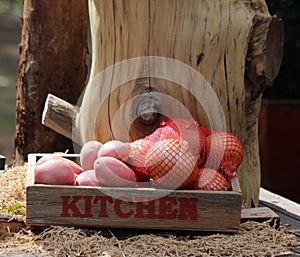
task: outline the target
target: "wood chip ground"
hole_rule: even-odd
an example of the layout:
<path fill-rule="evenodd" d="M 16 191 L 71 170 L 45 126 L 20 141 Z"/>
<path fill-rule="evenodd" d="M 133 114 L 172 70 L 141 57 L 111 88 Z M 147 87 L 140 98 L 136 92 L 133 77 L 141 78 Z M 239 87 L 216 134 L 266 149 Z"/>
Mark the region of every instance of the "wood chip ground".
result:
<path fill-rule="evenodd" d="M 9 228 L 5 231 L 1 231 L 0 238 L 0 254 L 36 253 L 45 256 L 82 256 L 125 257 L 134 256 L 138 257 L 145 256 L 149 257 L 154 256 L 164 257 L 183 256 L 187 257 L 198 256 L 246 256 L 255 256 L 259 257 L 268 256 L 286 256 L 291 253 L 291 250 L 297 243 L 295 236 L 289 232 L 282 225 L 279 230 L 271 227 L 268 222 L 259 223 L 250 221 L 242 224 L 238 234 L 212 234 L 206 235 L 194 233 L 185 233 L 181 235 L 177 233 L 173 232 L 168 233 L 159 231 L 131 234 L 126 235 L 126 230 L 122 231 L 122 237 L 116 229 L 112 230 L 108 229 L 104 230 L 87 229 L 58 226 L 37 229 L 27 227 L 15 233 L 10 232 Z M 27 167 L 23 166 L 8 170 L 4 174 L 0 176 L 0 196 L 1 202 L 8 206 L 17 203 L 21 203 L 25 209 L 25 180 Z"/>

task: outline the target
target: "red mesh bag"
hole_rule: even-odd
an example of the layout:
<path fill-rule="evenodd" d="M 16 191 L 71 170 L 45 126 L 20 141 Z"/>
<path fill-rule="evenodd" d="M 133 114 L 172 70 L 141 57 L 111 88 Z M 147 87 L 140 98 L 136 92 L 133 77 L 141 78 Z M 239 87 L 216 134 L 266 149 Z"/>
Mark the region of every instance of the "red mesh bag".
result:
<path fill-rule="evenodd" d="M 149 140 L 145 139 L 140 139 L 129 143 L 129 157 L 127 161 L 127 165 L 134 171 L 137 179 L 137 182 L 146 182 L 150 180 L 150 177 L 147 168 L 145 164 L 146 156 L 151 144 Z"/>
<path fill-rule="evenodd" d="M 230 133 L 212 130 L 202 127 L 195 120 L 178 119 L 180 118 L 162 122 L 160 127 L 151 134 L 142 139 L 129 143 L 130 153 L 128 161 L 128 165 L 136 174 L 138 182 L 145 182 L 152 178 L 153 184 L 166 188 L 187 188 L 193 181 L 193 189 L 200 188 L 201 183 L 207 182 L 207 187 L 227 190 L 233 176 L 237 170 L 243 159 L 244 152 L 241 144 L 237 138 Z M 227 180 L 228 186 L 223 180 Z M 202 168 L 206 168 L 203 172 Z"/>
<path fill-rule="evenodd" d="M 225 191 L 229 190 L 230 186 L 230 185 L 227 180 L 226 180 L 222 174 L 213 169 L 203 168 L 199 169 L 198 169 L 196 178 L 193 182 L 190 187 L 191 189 L 202 190 L 224 191 Z"/>
<path fill-rule="evenodd" d="M 163 126 L 156 129 L 153 133 L 149 135 L 144 138 L 136 140 L 130 143 L 129 142 L 129 147 L 130 151 L 129 158 L 127 164 L 135 173 L 137 177 L 137 182 L 146 182 L 150 180 L 149 174 L 145 162 L 146 156 L 151 145 L 156 142 L 167 139 L 179 139 L 180 137 L 178 133 L 171 127 L 167 126 Z"/>
<path fill-rule="evenodd" d="M 161 140 L 170 139 L 180 139 L 180 135 L 179 134 L 176 130 L 169 126 L 165 126 L 163 122 L 161 125 L 161 127 L 157 128 L 153 133 L 145 137 L 145 139 L 149 140 L 152 143 L 157 142 Z"/>
<path fill-rule="evenodd" d="M 244 153 L 242 146 L 238 139 L 233 134 L 226 132 L 214 132 L 206 138 L 205 143 L 205 151 L 204 155 L 205 163 L 205 167 L 217 170 L 225 176 L 228 180 L 232 180 L 231 179 L 237 170 L 241 163 L 243 159 Z"/>
<path fill-rule="evenodd" d="M 164 140 L 161 140 L 153 144 L 150 148 L 146 157 L 146 164 L 150 176 L 158 186 L 165 188 L 170 188 L 174 189 L 179 188 L 186 188 L 195 180 L 196 176 L 196 172 L 197 168 L 195 164 L 196 162 L 196 158 L 188 148 L 188 144 L 186 141 L 178 139 L 168 139 Z"/>
<path fill-rule="evenodd" d="M 201 155 L 204 149 L 206 136 L 205 134 L 206 130 L 202 130 L 204 129 L 194 120 L 190 119 L 185 119 L 177 118 L 175 119 L 171 119 L 162 123 L 161 126 L 170 127 L 174 129 L 179 135 L 181 139 L 187 141 L 189 145 L 189 147 L 192 151 L 194 155 Z"/>
<path fill-rule="evenodd" d="M 199 125 L 199 129 L 201 130 L 202 135 L 204 135 L 204 139 L 205 138 L 212 134 L 214 131 L 208 128 L 203 127 Z"/>

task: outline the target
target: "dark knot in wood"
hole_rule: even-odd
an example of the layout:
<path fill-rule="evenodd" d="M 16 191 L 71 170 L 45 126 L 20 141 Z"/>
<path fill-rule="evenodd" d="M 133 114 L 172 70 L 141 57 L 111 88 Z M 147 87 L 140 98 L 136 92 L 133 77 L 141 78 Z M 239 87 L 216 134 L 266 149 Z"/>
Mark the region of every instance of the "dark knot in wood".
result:
<path fill-rule="evenodd" d="M 159 94 L 153 86 L 151 85 L 156 83 L 153 78 L 146 77 L 144 78 L 138 78 L 135 82 L 135 86 L 133 90 L 132 95 L 137 98 L 134 101 L 134 109 L 137 120 L 143 125 L 154 125 L 159 120 L 160 116 L 160 112 L 161 108 Z"/>
<path fill-rule="evenodd" d="M 159 118 L 160 112 L 160 105 L 158 97 L 150 93 L 147 93 L 142 95 L 140 100 L 138 103 L 136 110 L 136 114 L 139 120 L 142 124 L 149 125 L 156 123 Z"/>

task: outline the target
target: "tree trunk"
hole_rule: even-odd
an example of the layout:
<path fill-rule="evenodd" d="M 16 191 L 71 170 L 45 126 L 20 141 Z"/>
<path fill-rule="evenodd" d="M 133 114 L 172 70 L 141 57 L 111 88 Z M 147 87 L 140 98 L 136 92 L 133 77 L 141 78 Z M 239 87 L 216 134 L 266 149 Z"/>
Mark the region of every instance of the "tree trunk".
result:
<path fill-rule="evenodd" d="M 41 121 L 43 106 L 48 93 L 52 93 L 74 104 L 76 103 L 85 85 L 86 73 L 87 35 L 88 5 L 85 0 L 62 0 L 58 1 L 46 0 L 24 0 L 24 11 L 22 19 L 22 33 L 20 49 L 19 76 L 17 86 L 16 119 L 15 154 L 13 162 L 16 164 L 20 164 L 27 160 L 27 154 L 34 152 L 47 152 L 72 150 L 72 141 L 41 125 Z"/>
<path fill-rule="evenodd" d="M 244 207 L 257 206 L 260 183 L 260 169 L 257 127 L 262 92 L 270 85 L 277 74 L 281 63 L 283 44 L 282 22 L 277 17 L 271 17 L 263 0 L 226 1 L 218 0 L 187 0 L 183 1 L 171 0 L 166 1 L 156 0 L 114 0 L 89 0 L 89 7 L 92 41 L 92 63 L 89 81 L 74 123 L 77 134 L 76 140 L 81 143 L 94 139 L 104 142 L 113 138 L 125 141 L 142 137 L 152 132 L 163 119 L 177 116 L 192 117 L 204 126 L 214 129 L 224 129 L 236 135 L 241 141 L 245 151 L 244 160 L 238 172 L 243 195 Z M 194 72 L 204 75 L 205 80 L 196 76 Z M 131 61 L 124 61 L 135 57 L 133 66 Z M 161 59 L 152 56 L 167 57 Z"/>

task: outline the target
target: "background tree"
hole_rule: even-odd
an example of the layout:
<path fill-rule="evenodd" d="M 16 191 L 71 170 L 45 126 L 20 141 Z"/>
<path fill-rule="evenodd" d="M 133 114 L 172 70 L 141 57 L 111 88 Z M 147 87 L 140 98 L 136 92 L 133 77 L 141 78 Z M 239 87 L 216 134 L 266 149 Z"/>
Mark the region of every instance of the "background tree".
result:
<path fill-rule="evenodd" d="M 47 128 L 41 124 L 41 120 L 44 104 L 48 93 L 52 93 L 75 104 L 85 86 L 86 73 L 87 33 L 88 8 L 86 0 L 62 0 L 58 1 L 40 0 L 23 0 L 22 31 L 20 49 L 19 72 L 17 87 L 16 104 L 16 126 L 15 151 L 14 164 L 20 164 L 27 160 L 27 154 L 35 152 L 50 152 L 72 150 L 73 145 L 72 141 Z"/>
<path fill-rule="evenodd" d="M 294 99 L 292 100 L 300 99 L 300 87 L 298 82 L 300 81 L 300 25 L 299 27 L 300 19 L 300 0 L 267 0 L 266 2 L 269 8 L 270 13 L 274 14 L 283 19 L 284 23 L 284 53 L 281 68 L 277 77 L 274 81 L 273 86 L 268 89 L 264 94 L 264 98 L 276 100 L 281 99 Z"/>

